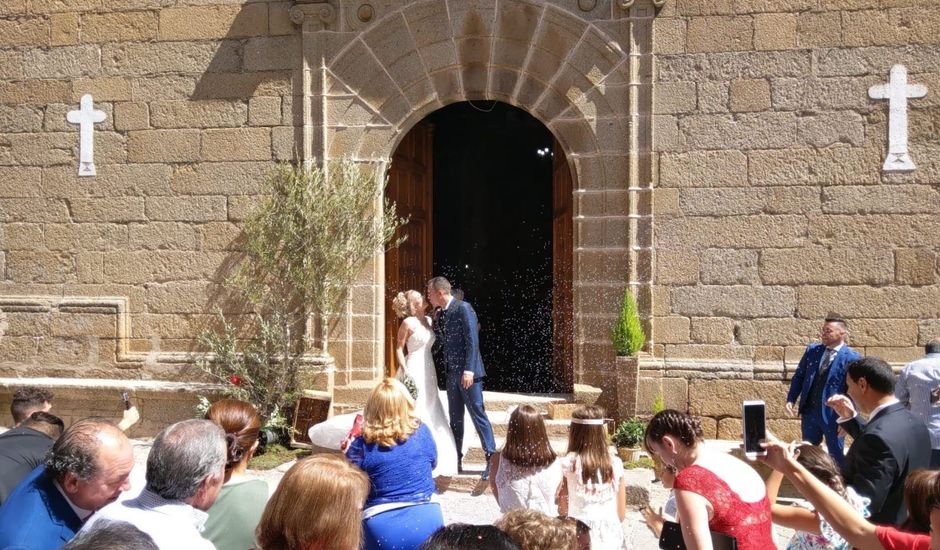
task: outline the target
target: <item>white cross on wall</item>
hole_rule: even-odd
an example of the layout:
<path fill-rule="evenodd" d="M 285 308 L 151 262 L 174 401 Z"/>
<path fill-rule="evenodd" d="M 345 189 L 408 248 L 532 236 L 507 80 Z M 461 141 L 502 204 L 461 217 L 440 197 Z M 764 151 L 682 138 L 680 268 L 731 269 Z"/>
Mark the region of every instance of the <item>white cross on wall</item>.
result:
<path fill-rule="evenodd" d="M 890 80 L 888 84 L 876 85 L 869 88 L 869 96 L 874 99 L 889 99 L 889 142 L 888 153 L 883 166 L 883 171 L 911 171 L 916 168 L 908 152 L 908 131 L 907 98 L 922 98 L 927 94 L 927 88 L 923 85 L 907 85 L 907 71 L 905 66 L 899 64 L 893 66 L 890 72 Z"/>
<path fill-rule="evenodd" d="M 96 169 L 94 163 L 94 142 L 93 138 L 94 124 L 105 121 L 106 115 L 103 111 L 93 109 L 93 99 L 91 95 L 87 94 L 81 97 L 80 104 L 80 110 L 71 111 L 67 113 L 67 121 L 74 124 L 79 124 L 80 132 L 80 160 L 78 172 L 78 176 L 96 176 Z"/>

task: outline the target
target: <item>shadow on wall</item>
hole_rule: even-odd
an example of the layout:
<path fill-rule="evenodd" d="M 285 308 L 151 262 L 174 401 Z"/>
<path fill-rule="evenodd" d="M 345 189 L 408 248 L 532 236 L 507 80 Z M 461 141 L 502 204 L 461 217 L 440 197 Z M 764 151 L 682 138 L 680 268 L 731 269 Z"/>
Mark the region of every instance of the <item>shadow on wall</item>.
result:
<path fill-rule="evenodd" d="M 299 27 L 290 21 L 288 13 L 292 3 L 262 3 L 245 4 L 231 19 L 225 37 L 204 45 L 214 48 L 211 61 L 197 80 L 190 100 L 244 100 L 249 106 L 249 126 L 272 126 L 272 149 L 275 160 L 293 161 L 299 158 L 304 121 L 302 103 L 293 99 L 303 97 L 303 79 L 293 77 L 302 73 L 302 38 Z M 268 111 L 276 109 L 280 114 L 280 120 L 259 122 L 256 113 L 263 108 Z M 199 39 L 200 27 L 194 24 L 192 35 L 183 39 Z M 275 98 L 281 101 L 271 108 L 270 103 Z"/>
<path fill-rule="evenodd" d="M 302 104 L 292 99 L 302 95 L 302 80 L 294 81 L 293 74 L 299 74 L 302 66 L 302 40 L 299 28 L 290 21 L 288 13 L 292 3 L 272 3 L 263 2 L 243 5 L 230 18 L 225 36 L 203 44 L 214 49 L 211 60 L 198 78 L 190 100 L 195 101 L 217 100 L 245 102 L 248 107 L 248 123 L 246 129 L 267 127 L 272 133 L 272 142 L 278 132 L 291 142 L 285 147 L 273 147 L 272 159 L 285 161 L 296 160 L 299 155 L 303 124 Z M 230 252 L 212 276 L 212 282 L 207 290 L 209 297 L 204 317 L 193 325 L 194 335 L 209 330 L 219 333 L 223 328 L 218 312 L 225 312 L 227 322 L 234 326 L 240 338 L 248 336 L 257 331 L 251 303 L 228 283 L 244 259 L 243 247 L 245 235 L 239 234 L 225 247 Z M 190 34 L 176 37 L 181 40 L 195 40 L 216 38 L 202 35 L 201 26 L 193 22 Z M 260 123 L 255 117 L 255 103 L 267 102 L 268 119 Z M 219 5 L 217 18 L 225 18 L 231 8 Z M 270 118 L 271 104 L 276 100 L 280 103 L 274 107 L 280 115 L 279 119 Z M 193 340 L 192 350 L 201 350 L 204 346 Z M 255 177 L 262 178 L 263 174 L 259 172 Z M 206 7 L 207 13 L 215 8 Z"/>

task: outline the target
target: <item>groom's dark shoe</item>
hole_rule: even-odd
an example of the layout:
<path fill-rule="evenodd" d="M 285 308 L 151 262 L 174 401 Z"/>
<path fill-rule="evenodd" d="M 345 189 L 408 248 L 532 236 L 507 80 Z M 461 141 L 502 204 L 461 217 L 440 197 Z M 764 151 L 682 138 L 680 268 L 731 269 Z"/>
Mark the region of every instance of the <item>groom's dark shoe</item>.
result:
<path fill-rule="evenodd" d="M 458 455 L 457 466 L 458 474 L 463 474 L 464 470 L 462 464 L 462 455 Z"/>
<path fill-rule="evenodd" d="M 481 480 L 485 481 L 489 480 L 490 474 L 490 470 L 491 458 L 494 453 L 486 453 L 486 462 L 484 470 L 481 475 Z"/>

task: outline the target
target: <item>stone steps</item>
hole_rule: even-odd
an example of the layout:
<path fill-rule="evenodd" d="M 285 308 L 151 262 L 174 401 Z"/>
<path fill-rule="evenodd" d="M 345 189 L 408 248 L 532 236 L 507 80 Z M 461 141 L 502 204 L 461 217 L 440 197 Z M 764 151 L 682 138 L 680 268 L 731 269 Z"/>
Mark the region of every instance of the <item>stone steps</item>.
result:
<path fill-rule="evenodd" d="M 465 435 L 465 441 L 469 439 L 469 446 L 464 454 L 464 462 L 468 464 L 481 464 L 485 462 L 485 453 L 480 445 L 479 438 L 472 426 L 468 426 Z M 566 453 L 568 441 L 567 435 L 563 438 L 550 438 L 549 440 L 552 448 L 557 455 L 561 456 Z M 501 449 L 505 443 L 505 437 L 495 437 L 496 447 L 497 450 Z"/>
<path fill-rule="evenodd" d="M 570 421 L 567 419 L 551 419 L 546 416 L 543 416 L 547 434 L 550 439 L 563 439 L 567 441 Z M 508 428 L 509 413 L 506 411 L 492 411 L 487 408 L 487 415 L 494 429 L 494 436 L 498 438 L 501 437 L 505 438 Z M 468 429 L 473 430 L 472 425 Z M 474 436 L 476 431 L 473 431 Z"/>
<path fill-rule="evenodd" d="M 547 413 L 549 403 L 565 403 L 571 401 L 571 394 L 525 394 L 489 391 L 483 391 L 484 407 L 489 411 L 504 411 L 512 406 L 524 403 L 530 404 L 536 407 L 544 413 Z M 334 407 L 361 409 L 364 405 L 369 395 L 376 385 L 378 381 L 369 381 L 355 380 L 346 385 L 334 387 L 333 396 Z M 446 407 L 446 393 L 440 392 L 441 398 Z"/>

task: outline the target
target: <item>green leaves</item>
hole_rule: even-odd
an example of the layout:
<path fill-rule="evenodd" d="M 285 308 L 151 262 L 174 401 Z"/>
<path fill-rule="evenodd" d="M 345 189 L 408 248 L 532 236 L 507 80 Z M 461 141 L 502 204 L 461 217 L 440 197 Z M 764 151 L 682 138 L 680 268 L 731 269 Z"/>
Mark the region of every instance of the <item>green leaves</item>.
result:
<path fill-rule="evenodd" d="M 215 356 L 199 362 L 199 367 L 224 386 L 226 395 L 253 403 L 270 426 L 287 421 L 284 417 L 298 393 L 298 372 L 310 352 L 328 353 L 328 318 L 343 314 L 350 290 L 362 270 L 379 253 L 404 241 L 394 237 L 396 230 L 408 221 L 397 216 L 394 204 L 383 199 L 384 180 L 372 165 L 362 165 L 349 159 L 325 163 L 296 166 L 282 162 L 268 175 L 256 209 L 243 225 L 242 251 L 233 257 L 234 274 L 227 279 L 228 288 L 249 307 L 229 302 L 227 311 L 253 312 L 250 321 L 236 327 L 219 311 L 220 330 L 206 330 L 199 339 Z M 319 350 L 315 350 L 308 327 L 318 330 Z"/>
<path fill-rule="evenodd" d="M 611 438 L 615 447 L 637 448 L 645 437 L 646 423 L 636 417 L 620 422 Z"/>
<path fill-rule="evenodd" d="M 238 338 L 239 328 L 230 323 L 221 311 L 218 315 L 222 326 L 222 331 L 204 331 L 200 336 L 200 342 L 211 350 L 214 357 L 201 359 L 196 365 L 224 387 L 223 393 L 228 397 L 252 403 L 258 410 L 267 427 L 287 427 L 287 421 L 281 413 L 290 410 L 290 405 L 298 395 L 296 380 L 300 357 L 290 352 L 292 345 L 289 323 L 282 313 L 273 312 L 266 316 L 257 313 L 253 316 L 254 324 L 252 328 L 255 338 Z"/>
<path fill-rule="evenodd" d="M 258 209 L 245 225 L 248 278 L 264 283 L 252 293 L 260 302 L 298 313 L 304 309 L 320 317 L 324 324 L 327 317 L 338 314 L 357 275 L 376 254 L 397 246 L 405 239 L 394 239 L 395 230 L 408 221 L 397 216 L 395 205 L 382 198 L 384 179 L 377 176 L 374 169 L 345 158 L 325 165 L 295 166 L 287 163 L 278 165 L 266 182 L 264 195 Z M 319 335 L 326 349 L 326 333 Z"/>
<path fill-rule="evenodd" d="M 623 296 L 620 314 L 612 330 L 611 338 L 615 353 L 619 356 L 628 356 L 636 354 L 642 347 L 646 337 L 639 318 L 635 301 L 628 287 Z"/>

